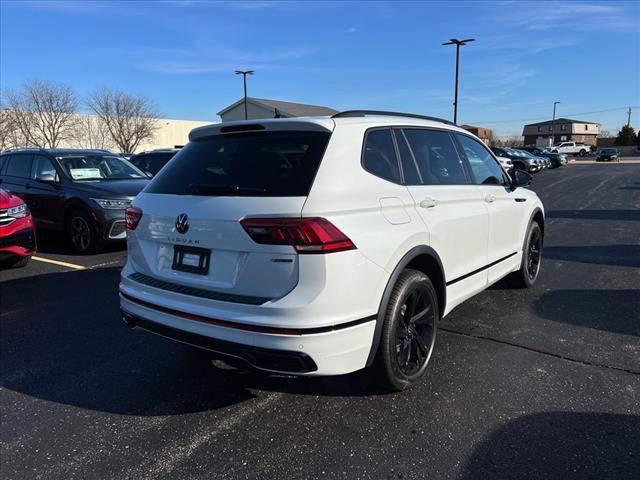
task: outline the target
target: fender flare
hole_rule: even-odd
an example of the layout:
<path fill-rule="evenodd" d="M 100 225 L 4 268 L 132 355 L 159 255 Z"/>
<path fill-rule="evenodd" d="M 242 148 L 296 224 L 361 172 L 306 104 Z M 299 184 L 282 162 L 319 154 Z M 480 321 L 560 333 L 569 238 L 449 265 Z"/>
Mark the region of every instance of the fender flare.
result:
<path fill-rule="evenodd" d="M 441 260 L 439 256 L 434 249 L 426 245 L 418 245 L 407 252 L 401 259 L 394 269 L 388 281 L 383 294 L 376 317 L 376 323 L 371 347 L 366 364 L 367 367 L 372 365 L 376 355 L 380 341 L 387 305 L 393 289 L 401 273 L 410 262 L 417 257 L 423 255 L 427 255 L 433 258 L 437 263 L 442 275 L 445 285 L 443 289 L 443 305 L 440 306 L 440 314 L 445 311 L 446 303 L 446 279 Z"/>

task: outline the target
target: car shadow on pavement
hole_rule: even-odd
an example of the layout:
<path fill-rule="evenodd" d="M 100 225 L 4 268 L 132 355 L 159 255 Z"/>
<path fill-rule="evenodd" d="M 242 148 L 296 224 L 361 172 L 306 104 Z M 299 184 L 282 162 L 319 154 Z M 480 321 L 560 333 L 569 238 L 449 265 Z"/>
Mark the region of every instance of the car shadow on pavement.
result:
<path fill-rule="evenodd" d="M 523 416 L 509 422 L 492 433 L 475 449 L 463 468 L 463 478 L 473 480 L 485 478 L 506 479 L 538 478 L 543 479 L 640 479 L 640 416 L 605 413 L 543 412 Z"/>
<path fill-rule="evenodd" d="M 190 413 L 226 407 L 255 397 L 252 388 L 317 395 L 363 395 L 376 392 L 358 374 L 330 379 L 297 378 L 265 375 L 248 369 L 231 370 L 219 368 L 210 353 L 139 330 L 130 330 L 120 318 L 118 294 L 119 267 L 48 274 L 0 282 L 2 301 L 0 305 L 0 359 L 1 364 L 0 383 L 5 389 L 48 401 L 86 409 L 126 415 L 156 416 Z"/>
<path fill-rule="evenodd" d="M 37 245 L 38 253 L 57 255 L 73 255 L 78 256 L 82 255 L 74 252 L 69 245 L 67 240 L 62 233 L 46 231 L 42 232 L 40 229 L 37 233 Z M 98 253 L 104 253 L 122 251 L 126 249 L 126 241 L 118 241 L 104 244 Z"/>
<path fill-rule="evenodd" d="M 640 290 L 632 289 L 625 290 L 585 289 L 549 290 L 533 302 L 533 310 L 537 316 L 554 321 L 590 328 L 629 335 L 640 336 Z"/>
<path fill-rule="evenodd" d="M 632 267 L 640 267 L 640 244 L 636 245 L 608 245 L 586 246 L 545 246 L 543 252 L 543 257 L 559 260 L 592 264 Z"/>
<path fill-rule="evenodd" d="M 553 210 L 547 213 L 547 218 L 560 219 L 589 219 L 602 220 L 625 221 L 640 221 L 640 210 L 634 209 L 622 209 L 620 210 Z"/>

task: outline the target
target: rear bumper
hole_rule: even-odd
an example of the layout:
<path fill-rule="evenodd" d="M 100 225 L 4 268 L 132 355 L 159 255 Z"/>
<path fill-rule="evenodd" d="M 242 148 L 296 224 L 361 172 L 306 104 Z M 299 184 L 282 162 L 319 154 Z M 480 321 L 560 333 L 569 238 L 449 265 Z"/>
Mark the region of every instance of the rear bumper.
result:
<path fill-rule="evenodd" d="M 320 329 L 312 328 L 295 330 L 263 325 L 257 327 L 251 324 L 196 315 L 151 303 L 120 291 L 120 303 L 124 318 L 128 325 L 142 328 L 165 337 L 218 353 L 242 359 L 257 369 L 271 372 L 300 375 L 337 375 L 349 373 L 365 367 L 374 335 L 375 317 L 369 317 L 356 321 Z M 270 330 L 281 333 L 264 333 Z"/>
<path fill-rule="evenodd" d="M 129 327 L 140 328 L 167 338 L 227 356 L 241 359 L 258 369 L 274 371 L 285 371 L 295 373 L 311 373 L 318 369 L 314 361 L 306 354 L 302 352 L 275 350 L 249 346 L 227 341 L 220 340 L 178 329 L 143 318 L 134 316 L 123 311 L 123 318 Z"/>

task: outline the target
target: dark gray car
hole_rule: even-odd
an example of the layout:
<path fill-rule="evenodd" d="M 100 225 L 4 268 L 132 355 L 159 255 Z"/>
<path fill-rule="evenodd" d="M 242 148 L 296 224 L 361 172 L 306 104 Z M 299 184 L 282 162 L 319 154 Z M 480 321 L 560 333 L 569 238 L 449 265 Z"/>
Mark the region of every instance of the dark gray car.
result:
<path fill-rule="evenodd" d="M 145 174 L 121 156 L 102 150 L 50 149 L 21 149 L 4 152 L 0 156 L 0 186 L 23 199 L 32 213 L 37 228 L 64 232 L 72 249 L 78 253 L 89 253 L 98 250 L 101 245 L 107 242 L 126 240 L 125 211 L 131 201 L 149 182 Z"/>

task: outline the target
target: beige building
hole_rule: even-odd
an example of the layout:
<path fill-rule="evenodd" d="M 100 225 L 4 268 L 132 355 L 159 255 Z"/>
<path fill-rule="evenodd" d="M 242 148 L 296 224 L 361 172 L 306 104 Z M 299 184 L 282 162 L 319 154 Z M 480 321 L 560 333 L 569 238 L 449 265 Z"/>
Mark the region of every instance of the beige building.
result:
<path fill-rule="evenodd" d="M 600 124 L 593 122 L 569 119 L 565 118 L 557 118 L 554 123 L 552 120 L 525 125 L 523 130 L 524 142 L 525 145 L 536 145 L 538 140 L 550 139 L 553 138 L 553 144 L 566 141 L 581 142 L 590 145 L 595 145 L 597 136 L 600 134 Z"/>
<path fill-rule="evenodd" d="M 308 116 L 321 116 L 332 115 L 339 112 L 331 108 L 322 106 L 304 104 L 274 100 L 248 97 L 246 102 L 247 114 L 248 119 L 282 118 Z M 241 99 L 231 105 L 218 112 L 223 122 L 225 122 L 245 119 L 245 99 Z"/>
<path fill-rule="evenodd" d="M 142 144 L 137 148 L 136 152 L 122 152 L 125 153 L 136 153 L 161 148 L 167 148 L 185 145 L 188 141 L 189 132 L 194 128 L 219 122 L 209 121 L 179 120 L 172 119 L 158 119 L 156 124 L 157 128 L 154 133 L 153 139 Z M 117 153 L 118 148 L 110 141 L 107 134 L 99 128 L 99 124 L 95 115 L 78 115 L 78 133 L 71 139 L 61 142 L 59 148 L 90 148 L 107 149 Z"/>

